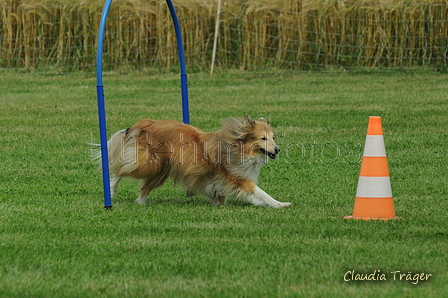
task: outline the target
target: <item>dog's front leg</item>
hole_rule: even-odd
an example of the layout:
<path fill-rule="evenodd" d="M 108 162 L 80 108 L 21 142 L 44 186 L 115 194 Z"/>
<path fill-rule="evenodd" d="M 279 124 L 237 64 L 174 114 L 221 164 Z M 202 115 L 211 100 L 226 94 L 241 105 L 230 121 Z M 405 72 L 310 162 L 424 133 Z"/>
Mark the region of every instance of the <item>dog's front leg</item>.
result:
<path fill-rule="evenodd" d="M 280 202 L 274 199 L 260 188 L 256 185 L 254 192 L 247 196 L 247 200 L 251 203 L 258 206 L 267 206 L 275 208 L 281 208 L 290 207 L 292 203 L 286 202 Z"/>

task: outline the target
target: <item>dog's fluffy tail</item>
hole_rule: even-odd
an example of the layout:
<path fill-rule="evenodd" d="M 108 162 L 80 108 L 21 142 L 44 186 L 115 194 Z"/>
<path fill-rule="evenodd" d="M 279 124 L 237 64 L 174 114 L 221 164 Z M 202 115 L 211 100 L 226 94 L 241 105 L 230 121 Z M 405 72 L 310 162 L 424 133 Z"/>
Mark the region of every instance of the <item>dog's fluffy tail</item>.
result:
<path fill-rule="evenodd" d="M 93 147 L 90 150 L 90 155 L 92 162 L 99 163 L 100 163 L 101 157 L 101 144 L 90 143 L 86 143 L 91 146 Z"/>
<path fill-rule="evenodd" d="M 110 167 L 110 172 L 114 174 L 117 170 L 118 161 L 122 155 L 121 149 L 122 150 L 123 145 L 122 143 L 126 135 L 127 130 L 125 129 L 117 132 L 109 139 L 107 143 L 108 151 L 108 156 Z M 94 147 L 91 150 L 91 157 L 92 161 L 99 163 L 99 169 L 101 172 L 101 161 L 102 155 L 101 144 L 94 144 L 90 143 L 88 144 Z"/>

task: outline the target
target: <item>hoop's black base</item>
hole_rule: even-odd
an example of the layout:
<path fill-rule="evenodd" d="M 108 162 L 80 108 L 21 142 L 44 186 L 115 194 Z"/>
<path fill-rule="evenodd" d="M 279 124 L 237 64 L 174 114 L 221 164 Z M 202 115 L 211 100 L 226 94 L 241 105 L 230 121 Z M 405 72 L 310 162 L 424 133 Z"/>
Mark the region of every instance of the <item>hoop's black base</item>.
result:
<path fill-rule="evenodd" d="M 106 210 L 111 210 L 112 208 L 112 206 L 104 206 Z"/>

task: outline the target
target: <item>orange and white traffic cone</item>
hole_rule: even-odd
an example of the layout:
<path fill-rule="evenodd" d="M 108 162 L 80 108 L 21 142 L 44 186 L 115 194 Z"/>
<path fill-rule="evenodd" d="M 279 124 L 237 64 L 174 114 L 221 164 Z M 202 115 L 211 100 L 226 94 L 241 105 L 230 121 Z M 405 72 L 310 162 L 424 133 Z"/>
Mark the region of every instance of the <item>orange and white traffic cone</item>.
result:
<path fill-rule="evenodd" d="M 388 165 L 385 148 L 381 121 L 381 117 L 374 116 L 370 116 L 369 121 L 365 146 L 362 161 L 358 184 L 354 206 L 353 215 L 344 217 L 347 219 L 378 220 L 383 220 L 396 219 L 392 194 Z"/>

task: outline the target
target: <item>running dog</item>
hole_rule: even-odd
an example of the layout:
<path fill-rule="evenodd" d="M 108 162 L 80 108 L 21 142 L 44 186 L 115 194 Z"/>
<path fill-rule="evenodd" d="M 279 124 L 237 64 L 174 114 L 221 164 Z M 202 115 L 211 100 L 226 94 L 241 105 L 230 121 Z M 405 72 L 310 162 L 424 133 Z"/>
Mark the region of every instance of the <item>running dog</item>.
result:
<path fill-rule="evenodd" d="M 116 132 L 108 142 L 110 171 L 112 175 L 111 180 L 111 194 L 113 198 L 117 185 L 122 177 L 130 177 L 140 180 L 140 194 L 135 202 L 145 204 L 148 196 L 152 190 L 162 185 L 168 178 L 172 178 L 175 183 L 186 188 L 189 194 L 201 194 L 210 198 L 212 204 L 221 205 L 225 203 L 226 197 L 235 196 L 258 206 L 267 206 L 277 208 L 290 207 L 291 203 L 277 201 L 257 186 L 258 179 L 261 168 L 270 159 L 275 159 L 280 150 L 275 143 L 275 134 L 269 123 L 263 118 L 254 121 L 247 115 L 244 119 L 228 118 L 222 120 L 222 128 L 214 132 L 205 132 L 193 126 L 171 120 L 160 121 L 147 119 L 143 119 L 130 128 Z M 96 158 L 102 157 L 100 150 Z"/>

